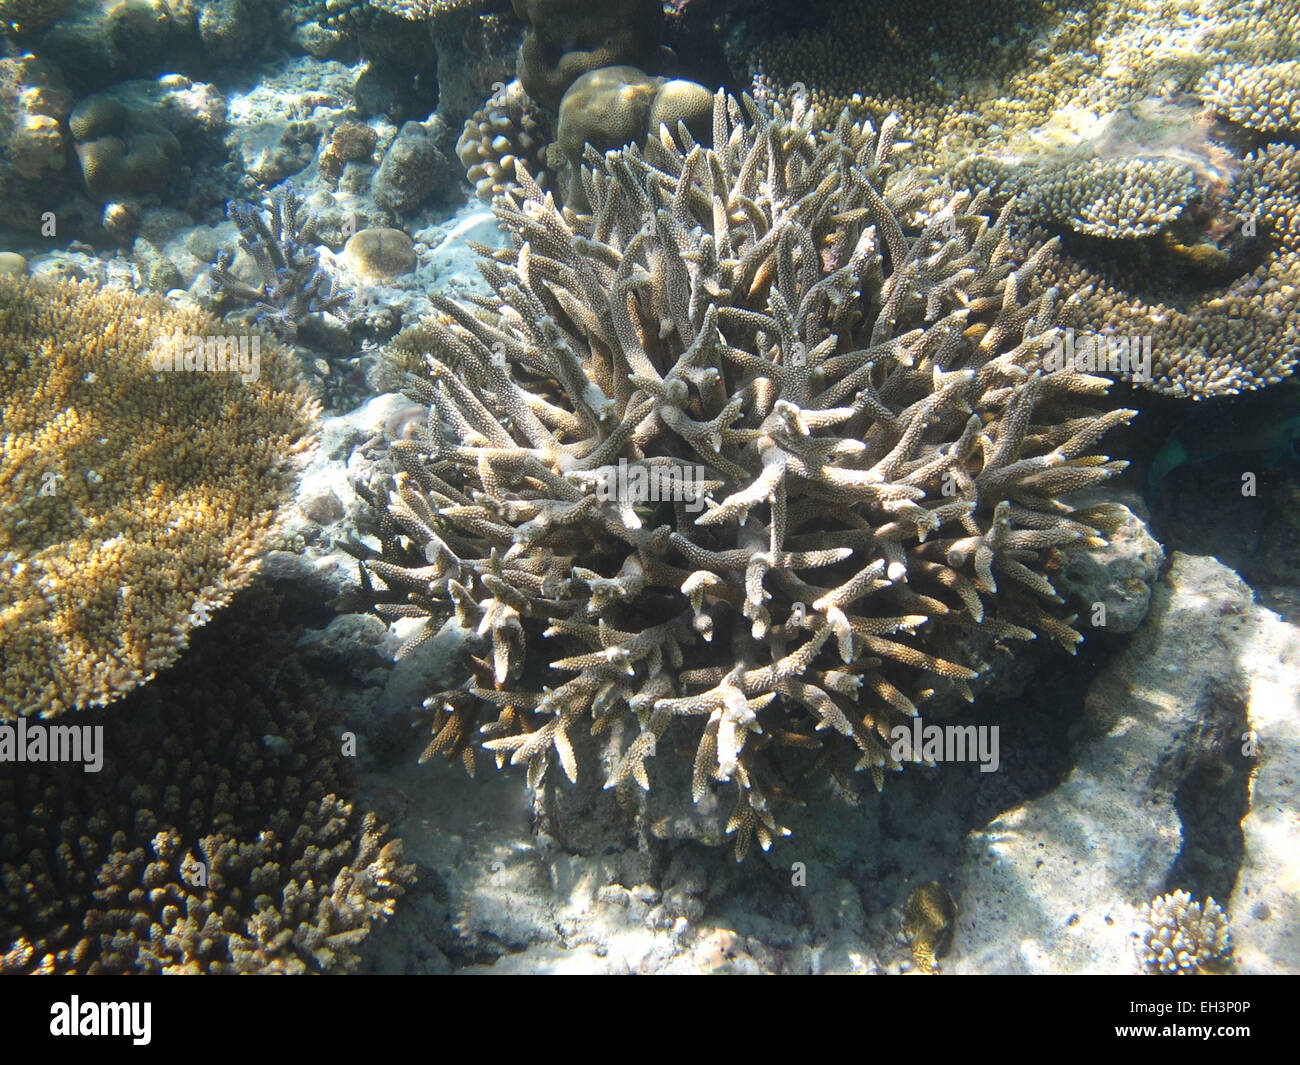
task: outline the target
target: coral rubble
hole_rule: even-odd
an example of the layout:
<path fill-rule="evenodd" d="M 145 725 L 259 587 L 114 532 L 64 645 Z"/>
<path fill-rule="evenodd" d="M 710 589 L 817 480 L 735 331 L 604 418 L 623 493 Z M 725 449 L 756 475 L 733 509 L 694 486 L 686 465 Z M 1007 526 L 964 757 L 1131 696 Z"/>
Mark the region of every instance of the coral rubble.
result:
<path fill-rule="evenodd" d="M 989 219 L 986 198 L 923 183 L 893 162 L 895 123 L 874 130 L 843 115 L 832 131 L 818 132 L 809 113 L 786 114 L 717 94 L 710 147 L 662 135 L 591 161 L 582 176 L 592 214 L 563 213 L 520 171 L 522 189 L 495 205 L 514 246 L 481 263 L 495 294 L 466 304 L 439 297 L 421 332 L 429 341 L 427 378 L 416 387 L 436 428 L 391 447 L 402 473 L 369 494 L 379 510 L 380 552 L 355 543 L 365 587 L 383 617 L 424 616 L 428 633 L 450 612 L 479 639 L 466 686 L 430 698 L 434 737 L 427 750 L 472 763 L 476 730 L 499 763 L 524 764 L 537 784 L 554 758 L 571 780 L 579 771 L 569 733 L 583 723 L 611 743 L 608 787 L 649 786 L 651 758 L 685 739 L 695 748 L 693 793 L 730 783 L 737 853 L 782 834 L 772 798 L 797 769 L 869 770 L 875 784 L 921 752 L 892 753 L 889 734 L 929 697 L 971 697 L 976 643 L 1048 636 L 1071 649 L 1081 640 L 1050 581 L 1063 543 L 1101 544 L 1116 515 L 1106 505 L 1074 511 L 1060 497 L 1103 481 L 1125 465 L 1089 451 L 1102 434 L 1134 413 L 1088 405 L 1108 382 L 1070 369 L 1043 373 L 1042 353 L 1057 336 L 1057 295 L 1033 284 L 1043 254 L 1013 262 L 1004 217 Z"/>

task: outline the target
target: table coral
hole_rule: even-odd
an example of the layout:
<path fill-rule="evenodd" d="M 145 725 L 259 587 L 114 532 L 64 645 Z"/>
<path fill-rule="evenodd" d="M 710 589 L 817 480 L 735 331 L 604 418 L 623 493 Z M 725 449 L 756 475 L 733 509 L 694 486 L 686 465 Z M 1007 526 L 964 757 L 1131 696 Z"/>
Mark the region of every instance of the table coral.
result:
<path fill-rule="evenodd" d="M 191 630 L 248 581 L 277 524 L 277 508 L 291 490 L 294 464 L 309 445 L 317 407 L 298 382 L 293 355 L 259 335 L 258 373 L 198 372 L 155 372 L 154 355 L 177 337 L 197 338 L 206 355 L 227 354 L 241 339 L 206 316 L 125 291 L 100 289 L 89 283 L 27 281 L 0 276 L 0 568 L 0 648 L 5 666 L 0 681 L 0 717 L 49 714 L 115 699 L 174 660 Z"/>
<path fill-rule="evenodd" d="M 757 90 L 789 101 L 799 94 L 833 116 L 844 103 L 872 118 L 897 110 L 921 160 L 948 177 L 1019 195 L 1021 217 L 1035 228 L 1023 240 L 1030 245 L 1053 235 L 1108 238 L 1113 242 L 1063 241 L 1060 253 L 1045 263 L 1047 282 L 1084 295 L 1070 324 L 1091 331 L 1149 332 L 1156 340 L 1156 372 L 1141 384 L 1159 391 L 1198 398 L 1267 386 L 1292 373 L 1300 351 L 1292 291 L 1300 278 L 1287 233 L 1296 231 L 1296 185 L 1283 145 L 1294 142 L 1300 51 L 1300 3 L 1214 0 L 1192 5 L 1170 0 L 1032 3 L 880 5 L 861 0 L 815 3 L 798 31 L 764 42 L 750 59 Z"/>

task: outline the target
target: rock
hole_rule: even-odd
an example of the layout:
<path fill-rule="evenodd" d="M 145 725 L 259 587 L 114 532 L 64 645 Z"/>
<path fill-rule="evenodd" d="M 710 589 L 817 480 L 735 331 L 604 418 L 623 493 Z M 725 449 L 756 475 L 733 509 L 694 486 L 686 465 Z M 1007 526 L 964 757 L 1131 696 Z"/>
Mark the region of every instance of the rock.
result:
<path fill-rule="evenodd" d="M 374 178 L 373 191 L 375 201 L 399 214 L 409 214 L 441 192 L 442 196 L 459 192 L 461 179 L 459 164 L 452 161 L 438 148 L 435 134 L 418 122 L 406 122 L 402 127 L 384 157 Z"/>
<path fill-rule="evenodd" d="M 1247 609 L 1233 633 L 1239 673 L 1249 679 L 1247 712 L 1250 733 L 1258 745 L 1258 761 L 1250 780 L 1250 811 L 1241 822 L 1245 851 L 1231 900 L 1223 904 L 1228 909 L 1239 973 L 1295 973 L 1300 971 L 1300 816 L 1296 804 L 1296 781 L 1300 779 L 1300 629 L 1267 610 L 1255 606 Z"/>
<path fill-rule="evenodd" d="M 6 251 L 0 251 L 0 274 L 19 277 L 27 277 L 28 265 L 26 258 L 18 253 Z"/>
<path fill-rule="evenodd" d="M 1249 587 L 1215 559 L 1178 554 L 1155 592 L 1147 621 L 1092 685 L 1087 698 L 1093 735 L 1079 751 L 1074 768 L 1056 790 L 1009 810 L 970 837 L 964 868 L 955 879 L 964 883 L 951 968 L 958 972 L 1134 972 L 1137 968 L 1132 936 L 1138 909 L 1177 883 L 1187 868 L 1182 850 L 1207 828 L 1179 815 L 1195 775 L 1216 768 L 1231 778 L 1231 761 L 1239 755 L 1233 706 L 1249 697 L 1252 723 L 1272 733 L 1278 751 L 1263 789 L 1269 805 L 1262 807 L 1257 783 L 1254 823 L 1260 831 L 1247 834 L 1247 854 L 1239 893 L 1250 896 L 1243 919 L 1258 896 L 1271 916 L 1233 929 L 1242 953 L 1259 970 L 1297 966 L 1296 854 L 1300 854 L 1296 817 L 1283 814 L 1281 783 L 1288 759 L 1294 772 L 1296 721 L 1295 671 L 1300 667 L 1300 642 L 1295 629 L 1254 605 Z M 1230 804 L 1218 816 L 1233 821 Z"/>
<path fill-rule="evenodd" d="M 1063 566 L 1055 583 L 1060 593 L 1070 599 L 1081 615 L 1077 627 L 1086 634 L 1089 626 L 1124 635 L 1135 631 L 1145 617 L 1150 606 L 1151 592 L 1166 558 L 1162 546 L 1151 537 L 1144 522 L 1125 506 L 1119 505 L 1116 509 L 1123 514 L 1123 523 L 1109 537 L 1109 546 L 1092 548 L 1075 544 L 1062 548 Z"/>

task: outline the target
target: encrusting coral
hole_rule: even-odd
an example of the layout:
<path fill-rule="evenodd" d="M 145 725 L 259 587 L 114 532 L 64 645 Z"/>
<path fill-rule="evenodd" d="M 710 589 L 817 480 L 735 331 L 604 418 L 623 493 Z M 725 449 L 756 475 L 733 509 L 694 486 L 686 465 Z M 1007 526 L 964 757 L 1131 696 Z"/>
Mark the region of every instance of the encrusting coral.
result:
<path fill-rule="evenodd" d="M 1226 972 L 1232 964 L 1233 949 L 1227 916 L 1212 897 L 1203 904 L 1194 901 L 1188 892 L 1180 890 L 1156 898 L 1149 905 L 1139 934 L 1138 955 L 1144 971 L 1155 974 L 1178 975 Z"/>
<path fill-rule="evenodd" d="M 1089 407 L 1108 382 L 1070 370 L 1041 371 L 1059 308 L 1055 292 L 1034 289 L 1039 257 L 1012 262 L 1004 220 L 985 216 L 985 199 L 923 183 L 893 164 L 894 122 L 874 131 L 843 116 L 833 130 L 717 94 L 709 149 L 684 129 L 591 160 L 583 179 L 592 214 L 563 213 L 521 172 L 522 191 L 495 204 L 514 245 L 481 263 L 495 294 L 468 305 L 436 297 L 425 379 L 413 390 L 431 406 L 430 431 L 391 447 L 401 471 L 391 485 L 367 492 L 378 507 L 381 553 L 355 543 L 366 589 L 383 617 L 424 616 L 426 634 L 450 612 L 479 639 L 466 686 L 430 698 L 434 737 L 427 750 L 472 764 L 476 730 L 499 763 L 525 764 L 536 786 L 555 757 L 571 781 L 579 772 L 569 733 L 583 722 L 613 742 L 634 722 L 639 734 L 614 755 L 606 786 L 649 785 L 651 756 L 674 746 L 666 733 L 692 733 L 695 800 L 720 782 L 734 786 L 737 855 L 782 833 L 772 802 L 778 760 L 869 770 L 875 784 L 920 752 L 891 753 L 889 733 L 936 693 L 970 697 L 972 643 L 1049 635 L 1071 650 L 1080 639 L 1050 582 L 1059 544 L 1103 544 L 1112 508 L 1072 510 L 1059 497 L 1103 481 L 1126 464 L 1089 453 L 1097 438 L 1134 412 Z M 548 670 L 536 659 L 553 646 Z"/>
<path fill-rule="evenodd" d="M 248 581 L 277 524 L 277 509 L 292 489 L 294 464 L 310 444 L 317 409 L 296 376 L 296 359 L 269 339 L 236 334 L 203 315 L 125 291 L 99 289 L 89 283 L 28 281 L 0 275 L 0 658 L 0 718 L 49 714 L 110 700 L 142 683 L 176 658 L 190 631 Z"/>
<path fill-rule="evenodd" d="M 296 634 L 277 622 L 276 601 L 264 591 L 252 588 L 197 637 L 178 667 L 107 709 L 78 714 L 73 728 L 101 730 L 98 771 L 84 772 L 81 762 L 0 763 L 0 973 L 304 973 L 352 968 L 372 925 L 388 915 L 413 873 L 402 861 L 402 844 L 346 798 L 350 783 L 337 715 L 328 710 L 323 687 L 292 658 Z"/>

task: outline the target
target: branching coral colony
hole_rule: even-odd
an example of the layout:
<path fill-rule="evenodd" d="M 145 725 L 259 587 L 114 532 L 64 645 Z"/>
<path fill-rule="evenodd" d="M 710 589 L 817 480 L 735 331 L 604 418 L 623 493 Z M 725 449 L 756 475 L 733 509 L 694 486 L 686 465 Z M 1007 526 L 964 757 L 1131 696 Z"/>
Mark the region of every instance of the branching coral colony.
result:
<path fill-rule="evenodd" d="M 279 337 L 292 342 L 300 325 L 312 314 L 327 313 L 346 319 L 345 309 L 354 294 L 347 292 L 334 293 L 329 276 L 320 268 L 316 240 L 317 216 L 305 208 L 302 199 L 288 183 L 270 197 L 267 214 L 250 203 L 228 202 L 226 211 L 239 230 L 239 247 L 249 254 L 258 267 L 263 283 L 256 289 L 232 272 L 234 257 L 228 250 L 220 250 L 211 271 L 216 290 L 235 301 L 261 307 L 256 319 L 274 330 Z"/>
<path fill-rule="evenodd" d="M 1049 580 L 1058 544 L 1103 544 L 1113 509 L 1072 510 L 1057 497 L 1101 482 L 1126 465 L 1087 452 L 1100 436 L 1135 413 L 1084 406 L 1109 383 L 1074 371 L 1042 373 L 1040 356 L 1056 335 L 1057 292 L 1032 292 L 1037 259 L 1014 266 L 1004 220 L 984 216 L 985 197 L 924 185 L 892 163 L 892 120 L 878 132 L 842 118 L 834 130 L 718 94 L 710 150 L 679 131 L 590 161 L 584 177 L 592 214 L 560 213 L 529 178 L 496 208 L 514 250 L 482 253 L 494 296 L 468 305 L 440 297 L 426 325 L 428 377 L 415 388 L 441 429 L 392 446 L 402 473 L 371 497 L 378 510 L 382 554 L 355 544 L 365 583 L 383 616 L 427 616 L 426 632 L 452 612 L 480 638 L 466 686 L 431 697 L 434 737 L 424 757 L 441 751 L 473 768 L 473 732 L 501 763 L 524 764 L 538 786 L 553 754 L 571 781 L 579 772 L 569 734 L 586 717 L 597 735 L 630 714 L 640 732 L 615 758 L 605 787 L 649 783 L 650 761 L 670 731 L 693 734 L 695 801 L 717 782 L 730 782 L 738 800 L 728 825 L 740 857 L 755 834 L 764 848 L 781 833 L 770 802 L 777 758 L 870 770 L 878 789 L 885 769 L 900 770 L 887 736 L 942 686 L 970 697 L 969 649 L 981 639 L 1053 637 L 1071 650 L 1080 639 Z M 699 471 L 705 501 L 608 490 L 611 485 L 679 484 L 683 469 Z M 548 671 L 536 657 L 552 647 Z"/>

